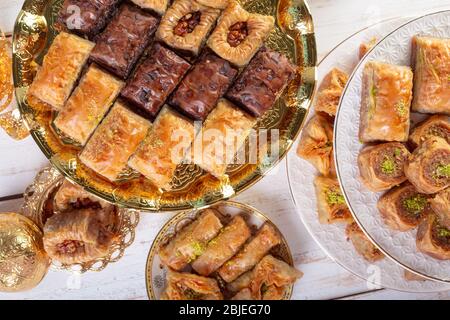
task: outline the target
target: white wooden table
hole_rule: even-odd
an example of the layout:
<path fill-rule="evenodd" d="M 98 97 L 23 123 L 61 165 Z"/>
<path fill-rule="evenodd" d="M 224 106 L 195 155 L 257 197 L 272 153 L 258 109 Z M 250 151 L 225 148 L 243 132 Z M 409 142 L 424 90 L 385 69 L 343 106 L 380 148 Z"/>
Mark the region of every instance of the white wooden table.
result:
<path fill-rule="evenodd" d="M 450 299 L 450 292 L 427 294 L 404 293 L 385 289 L 374 289 L 333 262 L 323 253 L 306 231 L 296 213 L 288 188 L 284 161 L 273 173 L 262 180 L 258 184 L 235 199 L 252 205 L 267 213 L 279 227 L 287 238 L 293 251 L 296 264 L 306 275 L 296 286 L 293 298 L 298 299 Z M 101 273 L 86 273 L 80 277 L 69 273 L 51 270 L 39 286 L 28 292 L 12 294 L 0 294 L 0 299 L 146 299 L 145 276 L 145 264 L 148 251 L 157 232 L 172 214 L 142 214 L 135 241 L 119 262 L 110 265 Z M 315 21 L 319 55 L 319 59 L 345 38 L 366 26 L 391 17 L 420 15 L 429 12 L 450 8 L 450 0 L 378 0 L 374 6 L 373 1 L 363 0 L 310 0 L 310 5 Z M 0 212 L 17 209 L 21 203 L 21 194 L 27 185 L 31 183 L 37 171 L 47 165 L 47 161 L 30 138 L 22 142 L 15 142 L 0 131 Z M 6 32 L 11 32 L 15 18 L 23 0 L 0 0 L 0 28 Z"/>

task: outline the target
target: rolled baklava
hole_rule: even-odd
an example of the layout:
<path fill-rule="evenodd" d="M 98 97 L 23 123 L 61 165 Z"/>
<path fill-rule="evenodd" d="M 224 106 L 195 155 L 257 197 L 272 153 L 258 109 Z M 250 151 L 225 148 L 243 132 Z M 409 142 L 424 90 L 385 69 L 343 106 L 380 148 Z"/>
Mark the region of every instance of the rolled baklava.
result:
<path fill-rule="evenodd" d="M 325 77 L 322 82 L 319 88 L 315 105 L 315 112 L 322 112 L 326 113 L 331 116 L 335 116 L 336 114 L 340 99 L 346 84 L 348 80 L 348 74 L 337 68 L 333 68 Z"/>
<path fill-rule="evenodd" d="M 450 229 L 446 228 L 445 226 L 441 225 L 439 220 L 436 215 L 430 214 L 427 219 L 423 221 L 419 227 L 417 234 L 416 244 L 419 251 L 432 257 L 436 259 L 443 260 L 450 260 Z"/>
<path fill-rule="evenodd" d="M 410 109 L 412 97 L 413 79 L 413 73 L 409 67 L 392 65 L 374 61 L 366 63 L 363 73 L 361 100 L 359 136 L 361 142 L 366 143 L 377 141 L 391 141 L 406 142 L 408 139 L 410 124 Z"/>
<path fill-rule="evenodd" d="M 407 179 L 404 172 L 404 166 L 410 154 L 408 150 L 403 144 L 396 142 L 390 142 L 372 146 L 367 146 L 362 149 L 358 157 L 358 165 L 361 179 L 365 186 L 372 191 L 377 192 L 387 190 L 406 181 Z"/>
<path fill-rule="evenodd" d="M 167 277 L 167 283 L 166 288 L 160 299 L 163 300 L 223 300 L 223 296 L 216 280 L 211 278 L 204 277 L 189 273 L 182 273 L 169 270 Z"/>
<path fill-rule="evenodd" d="M 225 9 L 228 5 L 230 1 L 231 0 L 197 0 L 197 2 L 205 6 L 206 6 L 219 9 Z"/>
<path fill-rule="evenodd" d="M 320 223 L 325 224 L 329 224 L 341 222 L 349 222 L 352 220 L 352 216 L 347 206 L 338 181 L 334 178 L 330 178 L 319 176 L 316 177 L 314 182 L 317 201 L 317 207 Z"/>
<path fill-rule="evenodd" d="M 444 227 L 449 228 L 450 228 L 450 188 L 448 188 L 435 195 L 433 199 L 430 200 L 431 207 L 438 217 L 440 222 Z"/>
<path fill-rule="evenodd" d="M 450 120 L 448 116 L 442 115 L 434 115 L 419 124 L 415 127 L 410 135 L 409 140 L 412 145 L 416 147 L 429 138 L 435 136 L 441 137 L 447 141 L 447 143 L 450 143 Z"/>

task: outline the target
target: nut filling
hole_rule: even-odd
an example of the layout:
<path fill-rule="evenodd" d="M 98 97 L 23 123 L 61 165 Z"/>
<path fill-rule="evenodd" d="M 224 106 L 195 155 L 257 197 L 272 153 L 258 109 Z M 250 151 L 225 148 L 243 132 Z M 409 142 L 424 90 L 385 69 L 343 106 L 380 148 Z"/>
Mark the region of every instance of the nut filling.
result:
<path fill-rule="evenodd" d="M 450 153 L 443 151 L 437 151 L 428 163 L 425 164 L 425 175 L 428 181 L 434 184 L 432 185 L 442 186 L 447 185 L 450 181 Z"/>
<path fill-rule="evenodd" d="M 61 243 L 57 244 L 57 250 L 62 254 L 73 254 L 78 251 L 80 250 L 84 250 L 84 243 L 80 241 L 74 240 L 65 240 Z"/>
<path fill-rule="evenodd" d="M 174 32 L 176 35 L 184 37 L 186 35 L 193 32 L 196 27 L 200 23 L 201 19 L 201 15 L 202 15 L 200 11 L 195 11 L 197 12 L 192 12 L 187 14 L 180 19 L 178 23 L 174 29 Z"/>
<path fill-rule="evenodd" d="M 227 41 L 231 47 L 236 47 L 238 46 L 247 38 L 248 34 L 248 29 L 247 22 L 238 22 L 233 25 L 229 28 L 229 32 L 228 34 Z"/>
<path fill-rule="evenodd" d="M 446 250 L 450 250 L 450 230 L 446 228 L 441 225 L 440 224 L 438 220 L 436 220 L 433 225 L 432 228 L 432 239 L 434 243 L 443 248 Z"/>

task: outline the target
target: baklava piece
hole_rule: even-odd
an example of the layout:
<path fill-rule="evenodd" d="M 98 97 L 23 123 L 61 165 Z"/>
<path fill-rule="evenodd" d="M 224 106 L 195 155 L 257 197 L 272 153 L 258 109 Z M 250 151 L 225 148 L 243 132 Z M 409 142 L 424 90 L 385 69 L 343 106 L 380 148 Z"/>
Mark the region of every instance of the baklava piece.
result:
<path fill-rule="evenodd" d="M 189 0 L 176 0 L 167 11 L 162 20 L 156 34 L 157 38 L 173 48 L 192 55 L 197 56 L 201 49 L 220 14 L 220 10 L 213 8 L 204 6 L 195 1 Z"/>
<path fill-rule="evenodd" d="M 446 228 L 445 226 L 441 225 L 439 220 L 436 215 L 431 214 L 428 217 L 419 227 L 417 234 L 416 244 L 419 251 L 432 257 L 436 259 L 443 260 L 450 260 L 450 229 Z"/>
<path fill-rule="evenodd" d="M 91 54 L 91 59 L 100 65 L 123 79 L 127 78 L 130 72 L 150 42 L 157 27 L 159 19 L 131 4 L 123 4 L 117 14 L 102 33 L 96 39 L 96 45 Z"/>
<path fill-rule="evenodd" d="M 167 277 L 167 285 L 165 291 L 161 297 L 162 300 L 223 300 L 223 296 L 216 280 L 211 278 L 204 277 L 189 273 L 180 273 L 169 270 Z"/>
<path fill-rule="evenodd" d="M 253 300 L 252 294 L 250 289 L 248 288 L 244 288 L 236 293 L 231 299 L 232 300 L 241 300 L 239 301 Z"/>
<path fill-rule="evenodd" d="M 177 165 L 183 161 L 186 155 L 187 151 L 190 147 L 195 136 L 195 131 L 193 122 L 185 118 L 166 105 L 161 111 L 155 121 L 151 130 L 141 145 L 130 159 L 128 163 L 130 167 L 138 171 L 158 187 L 165 190 L 171 190 L 171 184 Z"/>
<path fill-rule="evenodd" d="M 162 16 L 166 11 L 169 4 L 170 0 L 130 0 L 134 3 L 142 8 L 151 10 Z"/>
<path fill-rule="evenodd" d="M 444 39 L 416 36 L 413 39 L 413 64 L 415 69 L 414 84 L 414 99 L 412 105 L 412 110 L 417 112 L 428 113 L 444 113 L 450 116 L 450 92 L 449 88 L 450 70 L 450 39 Z"/>
<path fill-rule="evenodd" d="M 150 127 L 150 122 L 128 110 L 122 103 L 116 102 L 109 113 L 102 122 L 92 136 L 86 145 L 80 156 L 81 162 L 98 174 L 113 182 L 119 179 L 120 175 L 127 166 L 127 162 L 130 156 L 135 152 L 139 145 L 144 139 Z"/>
<path fill-rule="evenodd" d="M 43 64 L 39 69 L 32 84 L 28 90 L 28 94 L 51 106 L 54 110 L 60 111 L 69 97 L 82 69 L 88 58 L 95 44 L 80 37 L 63 32 L 57 35 L 44 58 Z"/>
<path fill-rule="evenodd" d="M 431 137 L 419 146 L 411 155 L 405 165 L 405 173 L 409 181 L 416 187 L 419 192 L 427 194 L 432 194 L 440 192 L 450 186 L 450 145 L 443 139 L 439 137 Z"/>
<path fill-rule="evenodd" d="M 354 222 L 346 226 L 346 234 L 348 238 L 352 243 L 355 249 L 363 258 L 369 262 L 375 262 L 384 259 L 384 255 L 366 236 L 362 230 L 361 230 L 356 222 Z"/>
<path fill-rule="evenodd" d="M 326 76 L 323 80 L 319 89 L 315 106 L 315 112 L 323 112 L 333 117 L 336 115 L 337 110 L 342 93 L 348 80 L 348 74 L 334 67 Z"/>
<path fill-rule="evenodd" d="M 138 107 L 152 118 L 156 117 L 168 97 L 174 90 L 190 67 L 190 64 L 170 50 L 157 43 L 153 47 L 148 56 L 138 68 L 132 80 L 127 85 L 120 95 Z"/>
<path fill-rule="evenodd" d="M 412 97 L 413 79 L 413 73 L 409 67 L 397 66 L 373 61 L 366 64 L 363 72 L 361 102 L 359 138 L 361 142 L 366 143 L 377 141 L 390 141 L 407 142 L 410 125 L 410 109 Z"/>
<path fill-rule="evenodd" d="M 261 47 L 274 26 L 275 20 L 273 17 L 248 12 L 244 9 L 236 2 L 232 1 L 223 14 L 216 28 L 211 35 L 208 41 L 208 46 L 217 54 L 223 58 L 240 67 L 247 65 L 252 58 Z"/>
<path fill-rule="evenodd" d="M 310 120 L 304 129 L 298 146 L 297 153 L 300 157 L 310 162 L 322 175 L 326 176 L 334 173 L 333 146 L 333 122 L 327 117 L 320 115 L 315 115 Z"/>
<path fill-rule="evenodd" d="M 407 180 L 404 171 L 404 166 L 407 161 L 410 154 L 409 152 L 403 144 L 396 142 L 392 142 L 371 146 L 367 146 L 362 149 L 358 157 L 358 164 L 361 180 L 368 189 L 374 192 L 378 192 L 387 190 L 402 183 Z"/>
<path fill-rule="evenodd" d="M 256 122 L 254 118 L 239 109 L 227 100 L 223 99 L 218 104 L 216 108 L 210 113 L 203 126 L 202 133 L 197 136 L 193 146 L 202 146 L 200 154 L 194 154 L 194 163 L 218 178 L 221 178 L 225 173 L 228 165 L 232 163 L 235 155 L 242 147 L 252 128 Z"/>
<path fill-rule="evenodd" d="M 58 114 L 54 121 L 55 126 L 65 137 L 69 137 L 80 145 L 84 146 L 89 138 L 103 118 L 118 95 L 124 84 L 124 83 L 111 75 L 101 70 L 92 64 L 82 78 L 78 86 L 73 93 L 62 110 Z"/>
<path fill-rule="evenodd" d="M 447 228 L 450 228 L 450 188 L 448 188 L 435 195 L 435 197 L 434 198 L 430 200 L 431 207 L 438 217 L 441 224 Z"/>
<path fill-rule="evenodd" d="M 256 116 L 261 116 L 266 112 L 273 107 L 276 101 L 280 96 L 290 81 L 295 76 L 296 68 L 291 63 L 287 57 L 280 53 L 264 48 L 262 48 L 239 77 L 235 83 L 227 94 L 228 99 L 243 107 Z"/>
<path fill-rule="evenodd" d="M 89 1 L 81 0 L 65 0 L 63 5 L 59 12 L 58 21 L 64 25 L 68 30 L 91 38 L 100 32 L 106 25 L 109 20 L 116 10 L 120 0 L 93 0 Z"/>
<path fill-rule="evenodd" d="M 428 201 L 430 197 L 427 195 L 419 193 L 413 185 L 408 182 L 407 183 L 392 189 L 381 197 L 378 202 L 378 208 L 384 221 L 388 227 L 394 230 L 405 232 L 415 228 L 424 220 L 431 211 Z"/>
<path fill-rule="evenodd" d="M 415 147 L 419 146 L 423 142 L 429 138 L 435 136 L 440 137 L 444 139 L 450 144 L 450 121 L 448 116 L 442 115 L 434 115 L 429 118 L 423 122 L 416 126 L 410 135 L 409 140 L 411 144 Z"/>
<path fill-rule="evenodd" d="M 206 6 L 219 9 L 225 9 L 228 5 L 230 1 L 231 0 L 197 0 L 197 2 L 205 6 Z"/>
<path fill-rule="evenodd" d="M 359 48 L 359 59 L 361 60 L 376 44 L 378 40 L 378 39 L 374 37 L 370 41 L 362 43 L 361 44 Z"/>
<path fill-rule="evenodd" d="M 218 100 L 225 94 L 238 72 L 237 69 L 233 68 L 228 61 L 221 58 L 210 52 L 206 52 L 194 67 L 182 81 L 180 85 L 170 100 L 170 104 L 178 108 L 186 114 L 197 120 L 204 121 L 212 109 L 216 107 Z"/>
<path fill-rule="evenodd" d="M 330 224 L 342 222 L 348 222 L 352 221 L 352 216 L 348 208 L 341 190 L 339 183 L 336 179 L 318 176 L 316 177 L 314 182 L 317 201 L 317 207 L 320 223 L 325 224 Z"/>
<path fill-rule="evenodd" d="M 56 193 L 54 199 L 54 209 L 59 212 L 63 212 L 73 210 L 90 208 L 93 209 L 110 209 L 114 206 L 106 202 L 87 192 L 81 187 L 72 183 L 65 179 L 63 183 Z"/>

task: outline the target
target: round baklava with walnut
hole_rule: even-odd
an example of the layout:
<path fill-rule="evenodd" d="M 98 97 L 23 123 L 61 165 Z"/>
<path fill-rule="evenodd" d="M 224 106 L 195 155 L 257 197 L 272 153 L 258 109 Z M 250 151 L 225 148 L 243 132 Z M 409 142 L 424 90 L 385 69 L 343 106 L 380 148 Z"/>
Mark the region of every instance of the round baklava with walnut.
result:
<path fill-rule="evenodd" d="M 435 136 L 441 137 L 447 141 L 447 143 L 450 143 L 450 121 L 448 116 L 442 115 L 435 115 L 422 122 L 415 127 L 410 135 L 409 140 L 412 145 L 416 147 L 429 138 Z"/>

